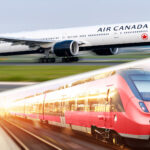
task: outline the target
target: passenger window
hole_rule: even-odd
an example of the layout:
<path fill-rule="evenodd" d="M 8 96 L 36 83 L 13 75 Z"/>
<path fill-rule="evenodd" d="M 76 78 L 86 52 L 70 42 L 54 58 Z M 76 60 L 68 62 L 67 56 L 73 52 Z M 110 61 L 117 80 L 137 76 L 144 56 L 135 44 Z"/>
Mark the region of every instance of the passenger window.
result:
<path fill-rule="evenodd" d="M 75 101 L 69 101 L 69 110 L 72 111 L 76 111 Z"/>
<path fill-rule="evenodd" d="M 62 102 L 62 113 L 63 115 L 66 111 L 65 102 Z"/>
<path fill-rule="evenodd" d="M 49 110 L 46 112 L 53 112 L 54 108 L 53 110 L 53 103 L 49 103 L 49 108 L 46 108 Z"/>
<path fill-rule="evenodd" d="M 119 94 L 118 90 L 115 88 L 110 90 L 109 97 L 108 97 L 110 101 L 110 105 L 112 105 L 110 107 L 110 111 L 113 112 L 123 112 L 124 110 L 124 108 Z"/>
<path fill-rule="evenodd" d="M 88 100 L 88 104 L 90 108 L 90 111 L 93 112 L 105 112 L 105 106 L 106 96 L 107 98 L 106 93 L 103 92 L 98 94 L 93 98 L 89 98 Z"/>
<path fill-rule="evenodd" d="M 61 110 L 59 102 L 55 102 L 54 105 L 54 112 L 59 113 L 61 112 Z"/>
<path fill-rule="evenodd" d="M 36 109 L 35 105 L 31 104 L 31 113 L 34 113 L 35 111 L 35 107 Z"/>
<path fill-rule="evenodd" d="M 40 113 L 39 114 L 43 112 L 42 105 L 43 104 L 37 104 L 36 107 L 36 113 Z"/>
<path fill-rule="evenodd" d="M 88 104 L 90 108 L 90 111 L 95 112 L 97 111 L 98 105 L 99 103 L 97 98 L 89 98 L 88 100 Z"/>
<path fill-rule="evenodd" d="M 77 105 L 77 111 L 85 111 L 85 100 L 78 100 Z"/>
<path fill-rule="evenodd" d="M 47 114 L 49 112 L 48 107 L 48 103 L 46 103 L 44 107 L 44 112 Z"/>

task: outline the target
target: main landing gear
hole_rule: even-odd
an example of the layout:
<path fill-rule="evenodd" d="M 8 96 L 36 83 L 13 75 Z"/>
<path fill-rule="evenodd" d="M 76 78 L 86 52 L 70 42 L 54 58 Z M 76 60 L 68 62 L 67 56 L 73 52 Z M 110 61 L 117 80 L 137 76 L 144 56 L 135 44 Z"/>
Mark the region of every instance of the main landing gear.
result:
<path fill-rule="evenodd" d="M 71 62 L 75 62 L 79 61 L 79 57 L 69 57 L 57 58 L 51 57 L 53 58 L 49 58 L 43 57 L 45 58 L 40 58 L 39 61 L 39 63 L 51 63 L 60 62 L 64 63 Z"/>
<path fill-rule="evenodd" d="M 79 61 L 79 57 L 64 57 L 66 58 L 62 58 L 62 62 L 75 62 Z"/>
<path fill-rule="evenodd" d="M 54 63 L 55 62 L 55 58 L 40 58 L 39 61 L 39 63 Z"/>

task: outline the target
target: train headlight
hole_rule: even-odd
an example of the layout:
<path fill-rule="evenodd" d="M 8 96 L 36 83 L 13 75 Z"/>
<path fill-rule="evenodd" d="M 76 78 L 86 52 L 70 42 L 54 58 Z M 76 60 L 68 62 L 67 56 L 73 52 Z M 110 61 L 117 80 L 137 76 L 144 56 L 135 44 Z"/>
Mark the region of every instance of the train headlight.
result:
<path fill-rule="evenodd" d="M 149 112 L 147 108 L 143 102 L 139 102 L 139 104 L 141 108 L 144 112 Z"/>

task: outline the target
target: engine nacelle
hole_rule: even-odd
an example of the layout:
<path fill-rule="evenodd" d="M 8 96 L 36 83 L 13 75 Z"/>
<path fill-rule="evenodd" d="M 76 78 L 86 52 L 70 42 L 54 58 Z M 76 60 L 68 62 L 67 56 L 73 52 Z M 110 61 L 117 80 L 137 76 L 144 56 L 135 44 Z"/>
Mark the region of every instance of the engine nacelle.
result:
<path fill-rule="evenodd" d="M 92 51 L 97 55 L 114 55 L 118 54 L 119 50 L 118 48 L 105 48 L 101 49 L 97 49 Z"/>
<path fill-rule="evenodd" d="M 52 49 L 52 54 L 53 52 L 56 56 L 60 57 L 71 56 L 76 56 L 78 54 L 79 50 L 79 46 L 77 42 L 72 40 L 65 40 L 67 41 L 63 41 L 55 43 L 55 44 Z"/>

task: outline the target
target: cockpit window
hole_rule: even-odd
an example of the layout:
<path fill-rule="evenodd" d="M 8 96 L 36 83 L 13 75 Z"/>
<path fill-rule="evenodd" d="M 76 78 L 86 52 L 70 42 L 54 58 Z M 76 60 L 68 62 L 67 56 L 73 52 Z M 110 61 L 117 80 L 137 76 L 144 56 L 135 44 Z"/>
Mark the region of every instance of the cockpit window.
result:
<path fill-rule="evenodd" d="M 132 75 L 131 78 L 135 86 L 140 94 L 142 99 L 146 101 L 150 101 L 150 75 Z"/>

